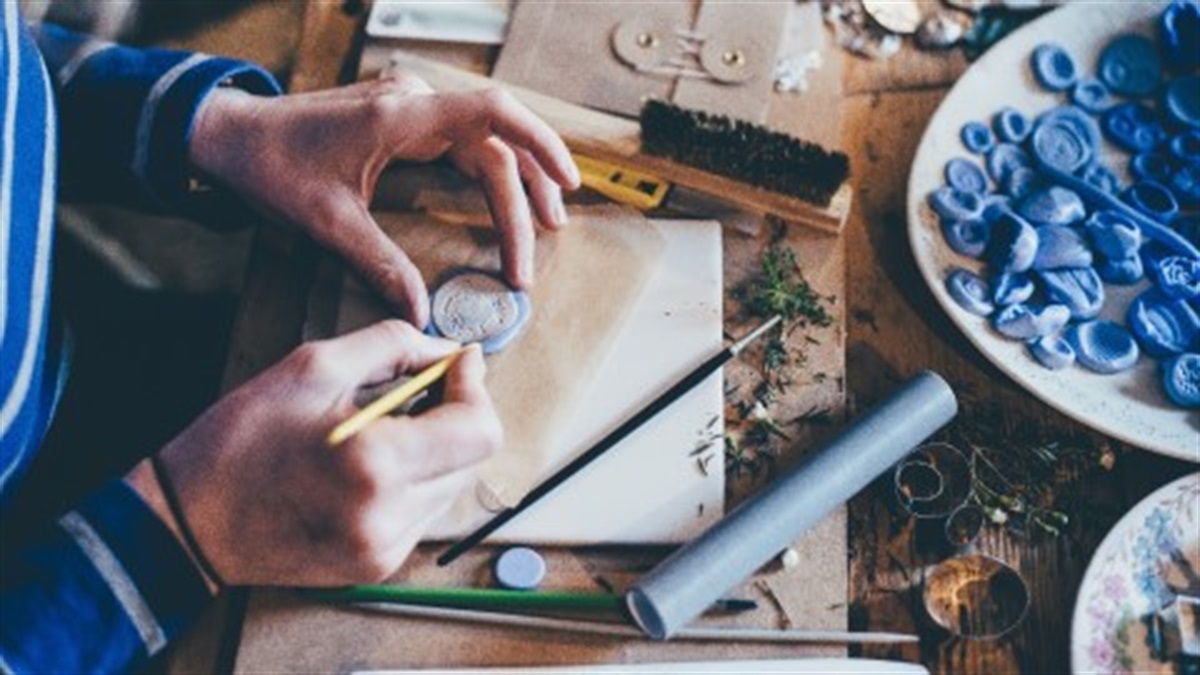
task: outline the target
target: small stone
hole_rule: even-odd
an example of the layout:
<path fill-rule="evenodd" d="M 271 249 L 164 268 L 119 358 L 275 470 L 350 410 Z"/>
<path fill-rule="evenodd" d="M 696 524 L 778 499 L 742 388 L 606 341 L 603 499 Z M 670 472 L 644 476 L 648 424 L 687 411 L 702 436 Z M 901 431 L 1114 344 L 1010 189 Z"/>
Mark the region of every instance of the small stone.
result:
<path fill-rule="evenodd" d="M 782 566 L 786 569 L 792 569 L 800 565 L 801 561 L 801 557 L 798 551 L 793 548 L 789 547 L 780 554 L 779 559 Z"/>

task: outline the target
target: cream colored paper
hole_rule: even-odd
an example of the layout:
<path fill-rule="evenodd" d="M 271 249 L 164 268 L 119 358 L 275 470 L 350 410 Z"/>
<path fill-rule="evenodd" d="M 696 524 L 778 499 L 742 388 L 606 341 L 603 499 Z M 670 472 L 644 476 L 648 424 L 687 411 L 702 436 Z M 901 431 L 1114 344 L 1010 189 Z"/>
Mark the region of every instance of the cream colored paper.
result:
<path fill-rule="evenodd" d="M 502 352 L 488 357 L 487 384 L 505 428 L 505 448 L 481 468 L 478 494 L 465 496 L 450 515 L 466 529 L 487 518 L 479 506 L 513 506 L 534 486 L 554 459 L 554 450 L 597 369 L 662 254 L 665 243 L 653 225 L 636 212 L 622 207 L 602 206 L 572 211 L 570 225 L 557 232 L 539 236 L 535 261 L 537 284 L 529 292 L 533 311 L 524 332 Z M 432 288 L 452 270 L 467 267 L 499 272 L 498 236 L 491 230 L 440 223 L 420 214 L 376 213 L 380 226 L 407 252 Z M 371 295 L 356 284 L 344 295 L 337 322 L 339 334 L 372 322 L 386 314 Z"/>

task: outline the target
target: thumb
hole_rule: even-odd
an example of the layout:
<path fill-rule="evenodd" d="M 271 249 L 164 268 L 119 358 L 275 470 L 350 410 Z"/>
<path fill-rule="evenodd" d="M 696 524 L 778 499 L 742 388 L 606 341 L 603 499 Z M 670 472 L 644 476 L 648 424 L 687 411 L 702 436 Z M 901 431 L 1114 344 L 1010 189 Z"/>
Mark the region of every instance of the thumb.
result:
<path fill-rule="evenodd" d="M 421 370 L 454 352 L 460 346 L 456 342 L 423 334 L 409 323 L 395 319 L 382 321 L 351 333 L 325 341 L 321 348 L 327 363 L 336 365 L 338 380 L 345 380 L 352 386 L 391 379 L 399 374 Z"/>
<path fill-rule="evenodd" d="M 320 242 L 340 254 L 349 266 L 398 313 L 418 327 L 424 327 L 429 319 L 429 300 L 426 286 L 420 272 L 407 255 L 383 232 L 361 200 L 347 198 L 332 200 L 330 217 L 326 222 L 309 229 Z"/>

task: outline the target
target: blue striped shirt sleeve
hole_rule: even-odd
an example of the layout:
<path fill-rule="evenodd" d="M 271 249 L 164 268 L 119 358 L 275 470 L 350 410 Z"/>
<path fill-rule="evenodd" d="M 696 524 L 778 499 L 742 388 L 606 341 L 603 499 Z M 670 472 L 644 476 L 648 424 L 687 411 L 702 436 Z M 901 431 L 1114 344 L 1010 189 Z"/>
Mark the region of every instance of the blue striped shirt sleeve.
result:
<path fill-rule="evenodd" d="M 86 38 L 56 25 L 41 24 L 35 34 L 57 88 L 61 128 L 61 195 L 67 199 L 112 201 L 190 216 L 214 227 L 235 226 L 248 222 L 246 208 L 229 190 L 199 188 L 186 157 L 197 110 L 205 97 L 219 86 L 233 86 L 258 95 L 279 95 L 280 85 L 268 72 L 250 63 L 211 55 L 153 48 L 139 49 Z"/>

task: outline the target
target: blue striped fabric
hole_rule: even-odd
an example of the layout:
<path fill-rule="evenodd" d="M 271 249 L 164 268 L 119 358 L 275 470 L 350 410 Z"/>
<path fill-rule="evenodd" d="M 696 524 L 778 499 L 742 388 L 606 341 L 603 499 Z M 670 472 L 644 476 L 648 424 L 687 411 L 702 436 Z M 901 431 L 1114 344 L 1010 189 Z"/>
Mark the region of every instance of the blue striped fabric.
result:
<path fill-rule="evenodd" d="M 63 385 L 64 358 L 48 307 L 56 164 L 60 159 L 63 196 L 165 207 L 217 225 L 246 221 L 242 204 L 222 190 L 192 191 L 186 155 L 195 115 L 205 96 L 218 86 L 235 86 L 256 94 L 273 95 L 281 91 L 271 75 L 250 64 L 224 58 L 158 49 L 139 50 L 93 40 L 47 24 L 36 29 L 36 42 L 18 14 L 17 2 L 0 1 L 0 194 L 0 432 L 0 519 L 20 518 L 5 507 L 44 436 Z M 19 550 L 0 549 L 0 672 L 108 672 L 136 667 L 184 629 L 206 603 L 206 587 L 174 537 L 128 485 L 115 480 Z"/>

